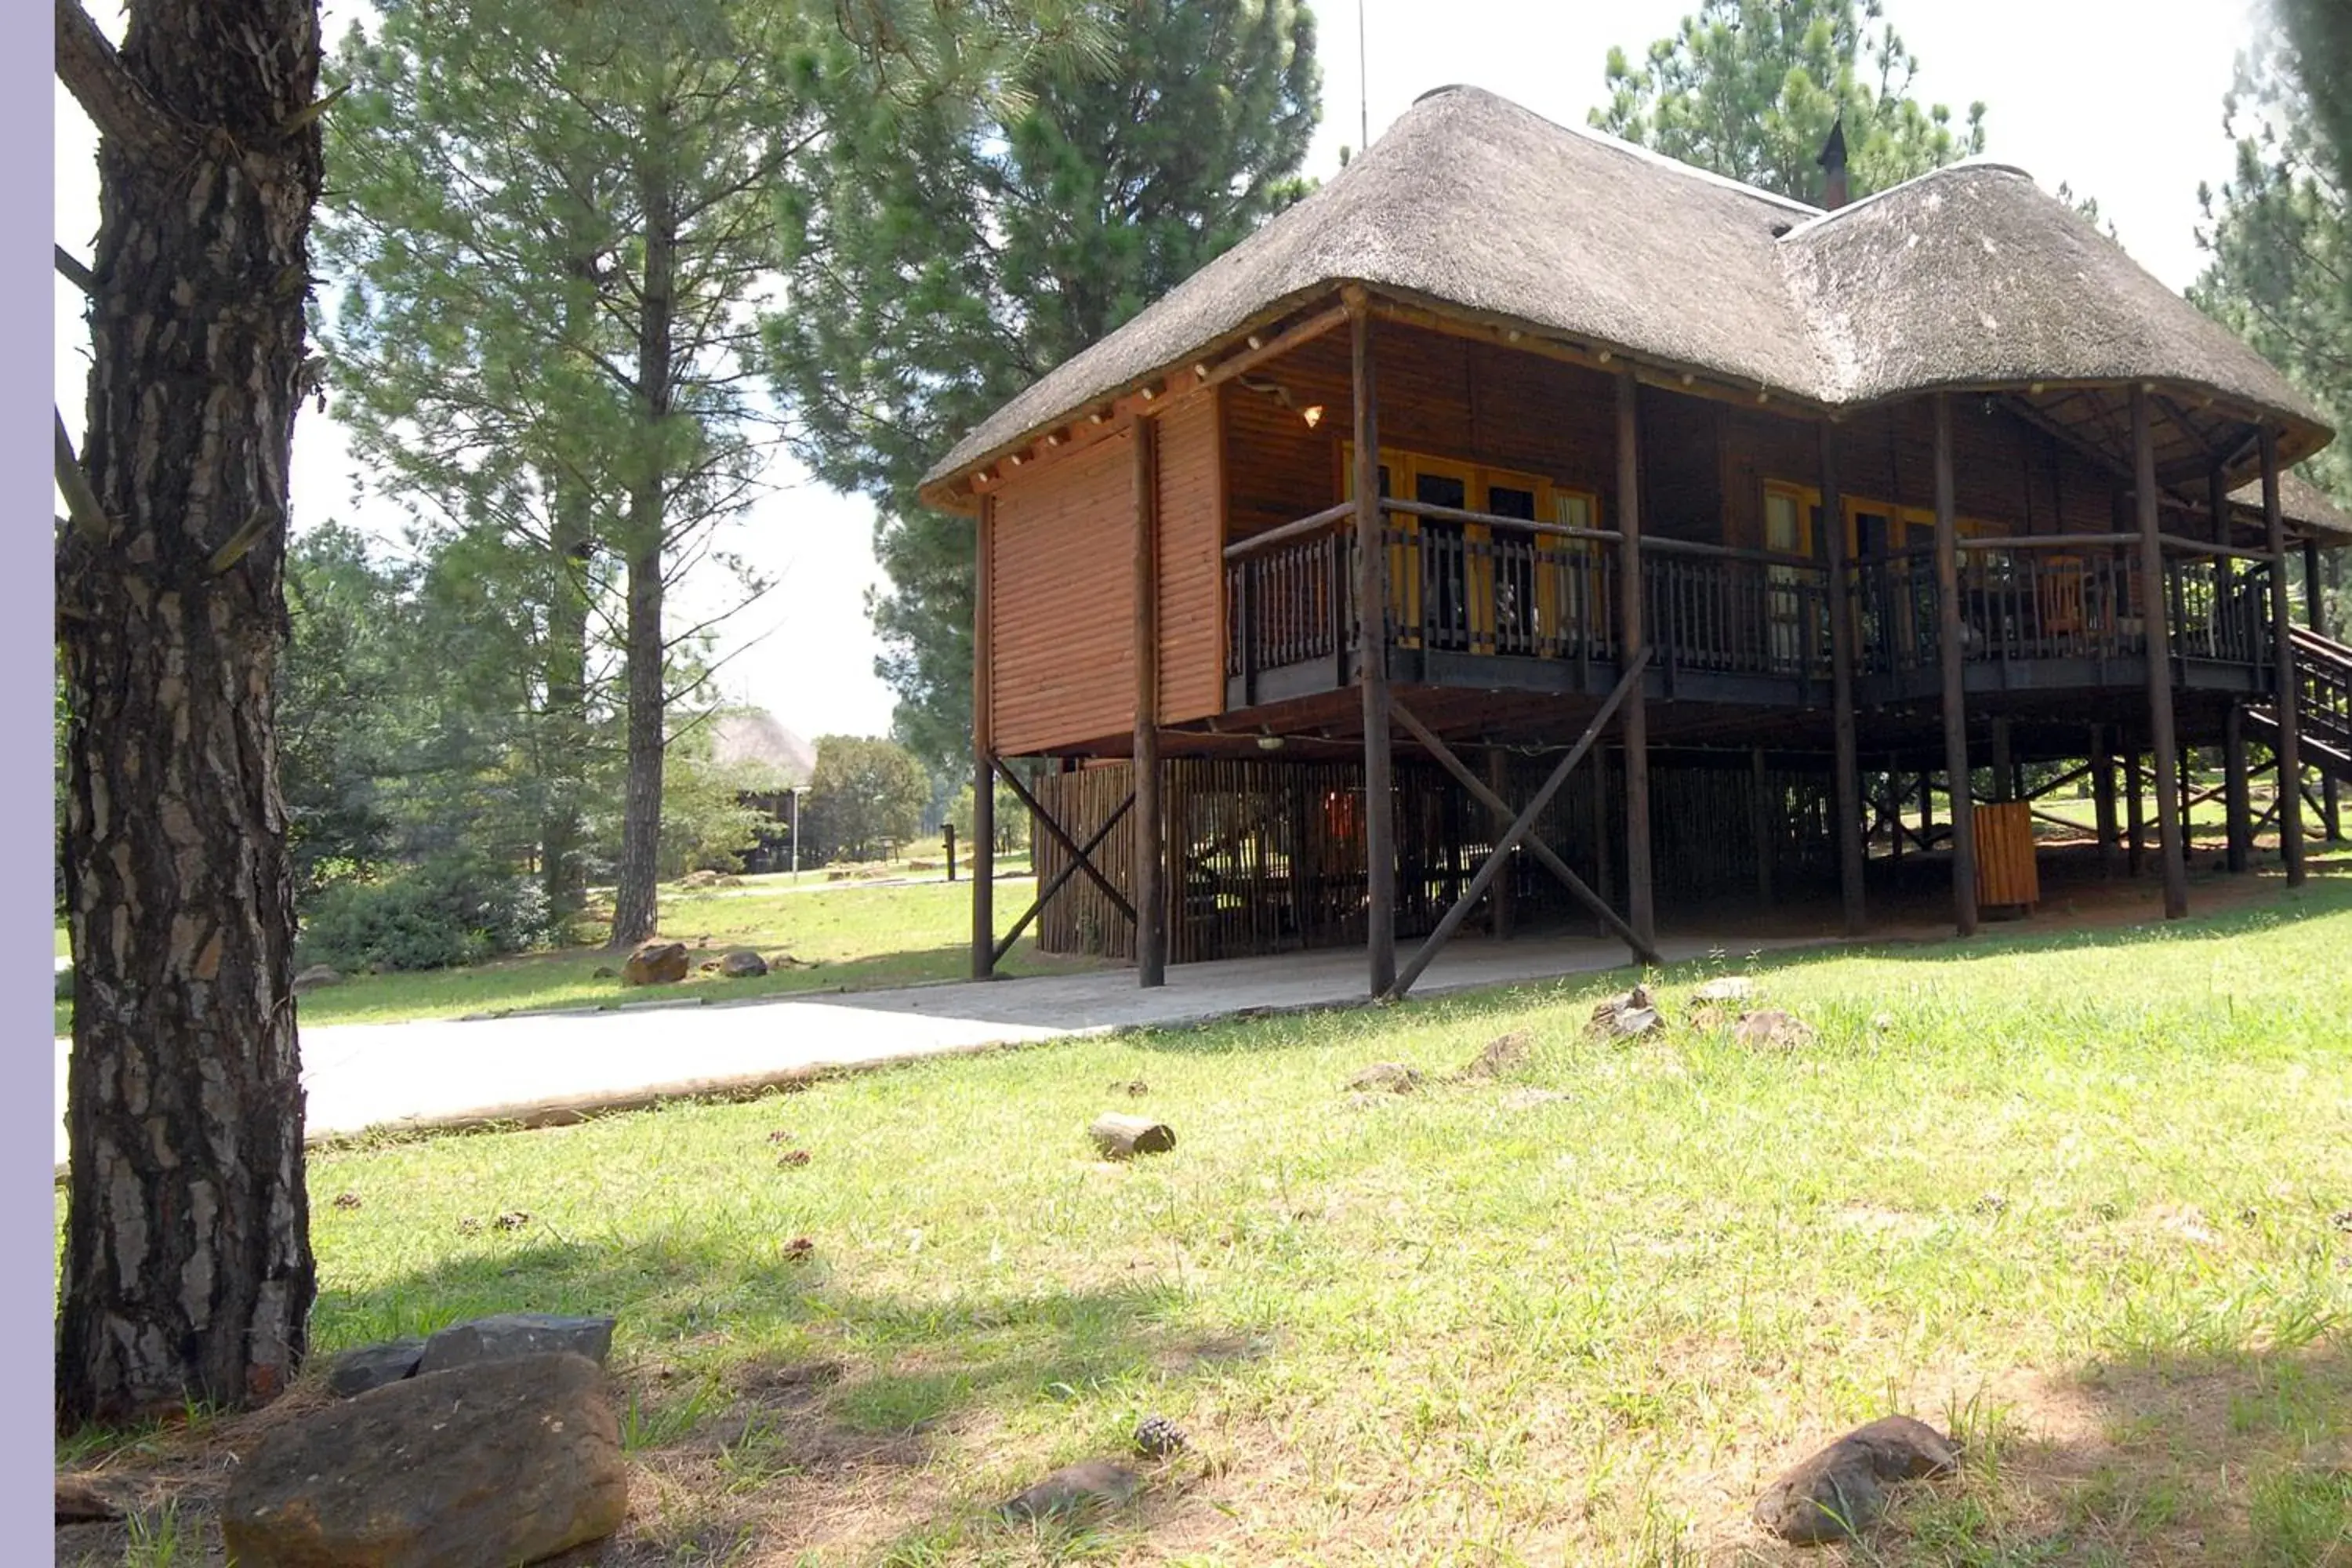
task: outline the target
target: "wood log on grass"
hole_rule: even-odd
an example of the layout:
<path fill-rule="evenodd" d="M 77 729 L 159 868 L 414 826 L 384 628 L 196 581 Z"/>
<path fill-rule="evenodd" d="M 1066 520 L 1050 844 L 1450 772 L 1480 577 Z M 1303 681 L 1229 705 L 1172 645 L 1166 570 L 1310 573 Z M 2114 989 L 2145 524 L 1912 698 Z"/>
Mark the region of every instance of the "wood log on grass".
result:
<path fill-rule="evenodd" d="M 1124 1159 L 1139 1154 L 1163 1152 L 1175 1147 L 1175 1133 L 1166 1125 L 1145 1118 L 1108 1112 L 1097 1118 L 1090 1127 L 1090 1135 L 1107 1158 Z"/>

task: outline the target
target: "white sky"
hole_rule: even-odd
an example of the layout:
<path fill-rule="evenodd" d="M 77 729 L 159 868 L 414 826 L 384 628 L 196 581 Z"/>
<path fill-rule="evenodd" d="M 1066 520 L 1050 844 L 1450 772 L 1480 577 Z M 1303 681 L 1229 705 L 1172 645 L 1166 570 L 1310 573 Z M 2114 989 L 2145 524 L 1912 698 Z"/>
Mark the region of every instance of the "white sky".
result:
<path fill-rule="evenodd" d="M 2221 128 L 2221 101 L 2252 28 L 2250 0 L 1886 0 L 1889 17 L 1924 64 L 1915 90 L 1962 112 L 1971 99 L 1988 102 L 1988 155 L 2096 198 L 2131 255 L 2170 287 L 2184 288 L 2202 265 L 2193 237 L 2200 180 L 2218 184 L 2230 174 L 2231 147 Z M 1578 123 L 1602 97 L 1602 64 L 1612 43 L 1636 55 L 1694 7 L 1696 0 L 1362 0 L 1369 69 L 1359 76 L 1357 0 L 1328 0 L 1318 9 L 1326 116 L 1309 158 L 1309 173 L 1328 177 L 1342 144 L 1360 144 L 1360 85 L 1366 80 L 1374 138 L 1424 89 L 1454 82 L 1480 85 L 1558 121 Z M 764 496 L 728 542 L 779 585 L 724 634 L 720 651 L 739 653 L 721 678 L 729 695 L 763 706 L 801 734 L 884 732 L 893 696 L 871 670 L 877 646 L 864 614 L 865 591 L 883 579 L 871 553 L 871 506 L 818 487 L 787 459 L 778 460 Z M 337 519 L 396 537 L 403 519 L 384 503 L 352 504 L 353 465 L 331 410 L 305 412 L 298 423 L 290 482 L 296 527 Z M 61 87 L 57 97 L 56 236 L 85 258 L 98 221 L 93 131 Z M 81 426 L 86 340 L 77 295 L 61 279 L 57 289 L 58 397 L 71 429 Z M 354 0 L 326 0 L 331 44 L 360 8 Z M 673 598 L 680 616 L 711 608 L 690 592 Z"/>

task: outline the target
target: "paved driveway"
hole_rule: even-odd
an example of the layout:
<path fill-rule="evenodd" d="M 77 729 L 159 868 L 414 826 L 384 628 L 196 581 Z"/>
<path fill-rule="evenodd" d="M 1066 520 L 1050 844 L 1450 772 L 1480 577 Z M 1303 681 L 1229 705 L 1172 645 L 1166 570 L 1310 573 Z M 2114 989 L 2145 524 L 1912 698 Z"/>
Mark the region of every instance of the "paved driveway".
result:
<path fill-rule="evenodd" d="M 1249 1011 L 1345 1004 L 1361 999 L 1367 981 L 1363 953 L 1353 950 L 1171 966 L 1165 988 L 1141 990 L 1130 970 L 701 1005 L 647 1005 L 606 1012 L 382 1025 L 321 1026 L 301 1031 L 309 1131 L 314 1138 L 376 1127 L 515 1119 L 754 1087 L 825 1066 L 868 1064 L 1139 1026 L 1184 1025 Z M 1415 986 L 1415 995 L 1614 968 L 1627 962 L 1622 945 L 1588 939 L 1537 939 L 1502 943 L 1474 938 L 1455 942 Z M 57 1160 L 63 1163 L 66 1042 L 57 1042 Z M 1705 955 L 1711 944 L 1701 939 L 1665 939 L 1660 946 L 1669 963 Z"/>

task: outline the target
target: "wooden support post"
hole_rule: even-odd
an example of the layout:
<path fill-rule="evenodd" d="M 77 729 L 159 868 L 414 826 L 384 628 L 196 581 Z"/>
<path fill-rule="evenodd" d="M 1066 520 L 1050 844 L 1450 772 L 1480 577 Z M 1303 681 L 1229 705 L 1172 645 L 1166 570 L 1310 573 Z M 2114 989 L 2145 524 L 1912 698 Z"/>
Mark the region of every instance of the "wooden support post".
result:
<path fill-rule="evenodd" d="M 956 837 L 954 824 L 950 821 L 942 824 L 943 850 L 945 864 L 946 880 L 951 884 L 957 880 Z"/>
<path fill-rule="evenodd" d="M 2186 859 L 2171 688 L 2168 601 L 2160 541 L 2160 524 L 2149 392 L 2143 384 L 2134 384 L 2129 396 L 2134 447 L 2133 487 L 2137 525 L 2146 679 L 2166 919 L 2181 919 L 2188 913 Z"/>
<path fill-rule="evenodd" d="M 2223 754 L 2224 788 L 2227 819 L 2226 867 L 2231 873 L 2242 873 L 2250 868 L 2252 835 L 2251 804 L 2243 721 L 2243 704 L 2232 700 L 2226 713 Z"/>
<path fill-rule="evenodd" d="M 1646 663 L 1643 619 L 1644 586 L 1642 570 L 1638 384 L 1629 364 L 1619 372 L 1616 401 L 1616 475 L 1618 496 L 1621 668 L 1631 671 Z M 1628 922 L 1644 945 L 1654 947 L 1655 940 L 1644 682 L 1636 681 L 1624 697 L 1622 729 L 1624 765 Z"/>
<path fill-rule="evenodd" d="M 2302 546 L 2305 587 L 2306 623 L 2310 630 L 2322 637 L 2329 636 L 2325 603 L 2325 588 L 2322 581 L 2320 547 L 2315 540 L 2306 539 Z M 2337 779 L 2331 773 L 2324 775 L 2321 784 L 2321 812 L 2324 832 L 2330 844 L 2343 841 L 2341 801 Z"/>
<path fill-rule="evenodd" d="M 1498 836 L 1508 827 L 1510 817 L 1507 808 L 1502 805 L 1507 785 L 1508 753 L 1502 746 L 1489 746 L 1486 750 L 1487 784 L 1496 798 L 1489 812 L 1493 831 Z M 1496 881 L 1493 898 L 1493 935 L 1496 941 L 1507 941 L 1511 935 L 1514 917 L 1514 879 L 1507 872 Z"/>
<path fill-rule="evenodd" d="M 2265 424 L 2259 436 L 2264 519 L 2273 584 L 2272 608 L 2276 698 L 2273 709 L 2277 725 L 2273 746 L 2278 760 L 2280 801 L 2279 833 L 2288 887 L 2300 886 L 2305 875 L 2300 779 L 2298 684 L 2295 676 L 2291 608 L 2286 591 L 2285 552 L 2275 434 Z"/>
<path fill-rule="evenodd" d="M 1132 755 L 1135 803 L 1133 824 L 1134 899 L 1137 916 L 1135 947 L 1139 985 L 1147 989 L 1165 985 L 1166 979 L 1165 845 L 1158 730 L 1159 680 L 1157 419 L 1138 416 L 1133 428 L 1134 607 L 1136 695 Z"/>
<path fill-rule="evenodd" d="M 1760 905 L 1769 910 L 1774 901 L 1773 873 L 1773 845 L 1768 794 L 1769 775 L 1765 751 L 1759 747 L 1751 749 L 1750 831 L 1756 859 L 1757 893 Z"/>
<path fill-rule="evenodd" d="M 1977 870 L 1966 718 L 1962 634 L 1963 621 L 1958 583 L 1954 466 L 1949 395 L 1941 392 L 1933 394 L 1935 531 L 1943 727 L 1951 820 L 1953 894 L 1956 928 L 1961 936 L 1973 935 L 1978 927 Z"/>
<path fill-rule="evenodd" d="M 971 846 L 972 924 L 971 952 L 972 979 L 984 980 L 993 978 L 995 957 L 993 907 L 995 831 L 993 808 L 995 771 L 992 718 L 992 635 L 990 614 L 994 499 L 982 498 L 975 531 L 972 722 L 974 752 L 972 840 Z"/>
<path fill-rule="evenodd" d="M 1832 800 L 1836 815 L 1843 930 L 1847 936 L 1860 935 L 1866 924 L 1865 881 L 1866 845 L 1864 840 L 1853 683 L 1854 632 L 1846 534 L 1837 461 L 1837 426 L 1825 421 L 1820 427 L 1821 509 L 1829 580 L 1835 775 Z"/>
<path fill-rule="evenodd" d="M 2145 866 L 2145 784 L 2140 755 L 2136 748 L 2126 757 L 2124 769 L 2126 786 L 2126 868 L 2129 877 L 2136 878 L 2143 873 Z"/>
<path fill-rule="evenodd" d="M 2117 829 L 2116 766 L 2108 730 L 2105 725 L 2093 725 L 2090 763 L 2096 835 L 2102 877 L 2112 879 L 2119 870 L 2120 850 Z"/>
<path fill-rule="evenodd" d="M 1934 774 L 1924 770 L 1919 775 L 1920 823 L 1920 846 L 1924 853 L 1932 849 L 1934 836 Z"/>
<path fill-rule="evenodd" d="M 1369 296 L 1359 287 L 1345 295 L 1351 328 L 1356 542 L 1359 561 L 1359 668 L 1365 747 L 1365 826 L 1369 994 L 1375 998 L 1390 994 L 1396 982 L 1395 935 L 1396 874 L 1386 636 L 1388 592 L 1382 515 L 1379 488 L 1379 443 Z"/>

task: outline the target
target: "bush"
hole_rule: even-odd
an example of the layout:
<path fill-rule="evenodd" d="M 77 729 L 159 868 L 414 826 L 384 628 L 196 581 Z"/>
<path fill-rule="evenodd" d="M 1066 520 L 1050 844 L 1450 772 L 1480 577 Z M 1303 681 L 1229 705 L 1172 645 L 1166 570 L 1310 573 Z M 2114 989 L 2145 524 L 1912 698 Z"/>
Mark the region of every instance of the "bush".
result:
<path fill-rule="evenodd" d="M 553 929 L 542 889 L 529 879 L 478 857 L 459 854 L 436 857 L 381 879 L 341 881 L 320 890 L 306 913 L 298 944 L 298 964 L 325 963 L 349 973 L 373 970 L 425 970 L 453 966 L 527 950 L 550 941 Z"/>

